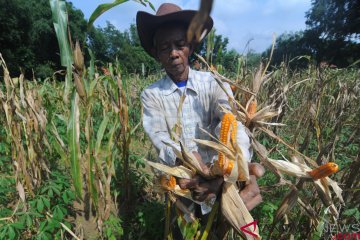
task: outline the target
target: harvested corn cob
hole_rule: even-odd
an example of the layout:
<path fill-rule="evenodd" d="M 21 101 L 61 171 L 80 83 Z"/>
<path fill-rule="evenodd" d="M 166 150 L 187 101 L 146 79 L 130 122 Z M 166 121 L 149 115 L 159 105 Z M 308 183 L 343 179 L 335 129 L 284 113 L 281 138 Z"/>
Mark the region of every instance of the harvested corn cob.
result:
<path fill-rule="evenodd" d="M 161 186 L 165 189 L 168 190 L 174 190 L 176 185 L 176 178 L 172 176 L 168 177 L 166 175 L 162 175 L 160 181 Z"/>
<path fill-rule="evenodd" d="M 233 93 L 237 92 L 236 91 L 236 86 L 235 85 L 231 85 L 230 87 Z"/>
<path fill-rule="evenodd" d="M 248 108 L 247 109 L 247 113 L 248 111 L 249 118 L 253 118 L 251 117 L 256 113 L 257 103 L 256 99 L 253 99 L 249 104 Z"/>
<path fill-rule="evenodd" d="M 317 168 L 312 170 L 313 171 L 308 172 L 311 177 L 315 180 L 326 177 L 338 171 L 338 165 L 332 162 L 331 162 L 324 164 Z"/>
<path fill-rule="evenodd" d="M 220 137 L 220 141 L 229 147 L 231 147 L 230 142 L 230 138 L 233 143 L 236 143 L 237 124 L 235 116 L 231 113 L 225 113 L 223 117 L 221 124 Z M 219 151 L 219 155 L 218 159 L 220 168 L 223 169 L 224 167 L 224 154 L 220 152 Z"/>

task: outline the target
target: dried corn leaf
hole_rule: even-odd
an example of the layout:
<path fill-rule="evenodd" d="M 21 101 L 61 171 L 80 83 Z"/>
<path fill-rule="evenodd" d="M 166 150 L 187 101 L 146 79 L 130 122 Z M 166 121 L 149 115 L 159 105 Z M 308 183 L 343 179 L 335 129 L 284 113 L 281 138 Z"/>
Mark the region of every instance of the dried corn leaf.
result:
<path fill-rule="evenodd" d="M 321 181 L 321 179 L 314 181 L 314 184 L 318 194 L 319 194 L 319 196 L 325 206 L 328 207 L 332 204 L 331 197 L 331 196 L 329 192 L 328 186 L 324 185 Z"/>
<path fill-rule="evenodd" d="M 22 73 L 19 78 L 20 86 L 20 96 L 22 107 L 25 108 L 27 107 L 27 105 L 25 101 L 24 86 L 24 76 Z"/>
<path fill-rule="evenodd" d="M 263 108 L 262 109 L 255 113 L 251 120 L 251 121 L 255 122 L 264 120 L 272 118 L 278 115 L 281 112 L 275 111 L 270 107 L 272 106 L 267 106 Z"/>
<path fill-rule="evenodd" d="M 194 201 L 192 197 L 191 192 L 189 189 L 181 189 L 179 185 L 176 185 L 174 190 L 173 191 L 176 195 L 186 198 L 194 202 L 197 202 L 195 201 Z"/>
<path fill-rule="evenodd" d="M 275 139 L 286 146 L 287 147 L 293 151 L 297 154 L 301 156 L 305 159 L 307 163 L 312 165 L 314 167 L 318 167 L 317 163 L 315 161 L 301 153 L 296 149 L 288 144 L 282 139 L 279 137 L 272 131 L 268 129 L 261 127 L 259 129 L 267 134 L 271 137 Z"/>
<path fill-rule="evenodd" d="M 16 188 L 19 194 L 20 198 L 24 203 L 26 199 L 25 198 L 25 191 L 23 186 L 19 181 L 16 186 Z"/>
<path fill-rule="evenodd" d="M 235 156 L 233 152 L 226 146 L 224 144 L 220 144 L 212 141 L 207 140 L 195 139 L 193 141 L 200 144 L 207 146 L 216 150 L 222 153 L 227 157 L 225 158 L 230 158 L 231 160 L 235 160 Z"/>
<path fill-rule="evenodd" d="M 299 165 L 289 162 L 282 160 L 278 160 L 268 159 L 273 166 L 281 172 L 289 175 L 292 176 L 304 178 L 312 178 L 308 175 L 307 171 L 311 170 L 310 168 L 305 165 Z"/>
<path fill-rule="evenodd" d="M 258 227 L 256 225 L 256 229 L 254 229 L 253 233 L 258 235 L 257 238 L 245 233 L 242 233 L 240 230 L 241 227 L 250 223 L 254 221 L 254 220 L 247 209 L 236 188 L 233 184 L 229 183 L 224 183 L 222 196 L 221 203 L 221 210 L 226 220 L 230 223 L 234 230 L 240 234 L 244 235 L 246 239 L 252 240 L 255 239 L 259 239 Z"/>
<path fill-rule="evenodd" d="M 334 181 L 328 177 L 325 178 L 328 183 L 332 188 L 336 195 L 339 199 L 341 203 L 344 203 L 344 201 L 342 197 L 342 192 L 343 190 L 341 189 L 336 181 Z"/>
<path fill-rule="evenodd" d="M 251 139 L 251 145 L 253 148 L 255 152 L 259 157 L 261 162 L 267 167 L 281 179 L 282 179 L 282 177 L 279 170 L 274 166 L 273 166 L 269 160 L 268 156 L 268 152 L 266 148 L 254 138 L 253 134 L 251 134 L 248 130 L 247 133 Z"/>
<path fill-rule="evenodd" d="M 209 17 L 212 8 L 213 0 L 202 0 L 201 2 L 199 11 L 196 13 L 191 22 L 188 28 L 187 33 L 187 38 L 188 42 L 192 42 L 193 40 L 197 43 L 201 41 L 203 37 L 207 32 L 211 30 L 212 29 L 204 29 L 204 26 Z"/>
<path fill-rule="evenodd" d="M 167 174 L 175 176 L 181 178 L 190 179 L 194 176 L 193 175 L 192 171 L 183 166 L 170 167 L 166 165 L 159 163 L 149 161 L 145 159 L 145 162 L 152 167 L 158 170 Z"/>
<path fill-rule="evenodd" d="M 199 173 L 203 175 L 204 175 L 203 170 L 199 162 L 193 154 L 193 153 L 188 151 L 184 145 L 180 142 L 181 151 L 183 158 L 184 162 L 186 162 L 189 166 L 193 168 Z"/>
<path fill-rule="evenodd" d="M 240 147 L 238 144 L 235 144 L 236 154 L 236 161 L 238 180 L 241 181 L 249 181 L 250 179 L 248 164 L 247 160 L 244 158 Z"/>
<path fill-rule="evenodd" d="M 178 149 L 178 148 L 171 144 L 167 142 L 163 142 L 166 146 L 171 147 L 175 154 L 177 158 L 180 158 L 178 159 L 183 160 L 182 152 L 179 150 Z"/>
<path fill-rule="evenodd" d="M 309 217 L 317 223 L 318 223 L 319 219 L 318 221 L 318 213 L 309 205 L 311 204 L 307 204 L 303 202 L 299 197 L 297 200 L 299 204 L 305 211 L 305 213 L 307 213 Z"/>
<path fill-rule="evenodd" d="M 293 188 L 284 198 L 277 211 L 274 219 L 273 224 L 276 224 L 277 221 L 281 220 L 284 216 L 286 214 L 296 205 L 298 197 L 298 191 L 294 186 Z"/>
<path fill-rule="evenodd" d="M 253 79 L 252 84 L 252 90 L 256 95 L 259 92 L 261 85 L 263 81 L 262 75 L 263 75 L 264 64 L 261 61 L 259 68 L 256 73 Z"/>

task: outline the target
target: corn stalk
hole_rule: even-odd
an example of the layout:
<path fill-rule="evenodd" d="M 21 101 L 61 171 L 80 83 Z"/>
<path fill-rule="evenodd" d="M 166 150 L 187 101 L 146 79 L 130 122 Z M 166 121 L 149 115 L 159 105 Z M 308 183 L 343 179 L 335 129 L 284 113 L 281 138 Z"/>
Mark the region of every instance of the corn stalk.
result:
<path fill-rule="evenodd" d="M 6 142 L 11 146 L 11 157 L 13 160 L 16 183 L 16 187 L 20 198 L 24 203 L 26 199 L 25 191 L 29 192 L 31 196 L 34 196 L 34 191 L 40 186 L 43 179 L 47 177 L 49 171 L 44 150 L 48 149 L 49 144 L 47 139 L 46 130 L 47 119 L 46 112 L 42 103 L 41 96 L 38 94 L 36 81 L 32 84 L 24 81 L 24 76 L 22 73 L 19 78 L 11 78 L 4 60 L 0 53 L 0 64 L 3 69 L 4 74 L 5 92 L 0 89 L 0 100 L 1 108 L 6 118 L 6 123 L 4 126 L 7 136 Z"/>

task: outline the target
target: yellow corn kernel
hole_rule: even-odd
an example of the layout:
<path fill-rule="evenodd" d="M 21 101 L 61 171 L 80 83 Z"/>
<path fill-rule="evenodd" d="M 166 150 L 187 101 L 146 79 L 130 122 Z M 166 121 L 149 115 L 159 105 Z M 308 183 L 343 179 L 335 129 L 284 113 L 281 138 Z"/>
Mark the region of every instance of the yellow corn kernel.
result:
<path fill-rule="evenodd" d="M 234 143 L 236 142 L 237 124 L 235 116 L 231 113 L 227 113 L 223 116 L 221 124 L 220 137 L 220 141 L 229 147 L 231 147 L 230 142 L 230 138 Z M 224 165 L 224 156 L 223 154 L 219 152 L 219 156 L 218 159 L 220 168 L 223 169 Z"/>
<path fill-rule="evenodd" d="M 225 171 L 224 170 L 224 174 L 229 175 L 230 175 L 232 170 L 234 166 L 234 162 L 230 160 L 229 159 L 228 165 Z"/>
<path fill-rule="evenodd" d="M 315 180 L 326 177 L 338 171 L 338 165 L 332 162 L 331 162 L 324 164 L 317 168 L 312 170 L 313 171 L 308 172 L 311 177 Z"/>

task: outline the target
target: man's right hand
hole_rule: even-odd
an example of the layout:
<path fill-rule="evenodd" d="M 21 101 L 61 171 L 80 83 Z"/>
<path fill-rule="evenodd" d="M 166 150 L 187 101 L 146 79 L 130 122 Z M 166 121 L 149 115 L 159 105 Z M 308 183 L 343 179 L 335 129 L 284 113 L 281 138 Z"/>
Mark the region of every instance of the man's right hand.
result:
<path fill-rule="evenodd" d="M 195 175 L 194 178 L 190 179 L 179 179 L 178 182 L 179 186 L 183 189 L 187 189 L 191 190 L 193 199 L 200 202 L 204 201 L 217 195 L 221 187 L 224 180 L 223 177 L 219 177 L 212 179 L 209 180 L 205 179 L 199 175 Z"/>
<path fill-rule="evenodd" d="M 192 191 L 193 199 L 200 202 L 217 195 L 223 182 L 223 177 L 219 177 L 209 180 L 205 179 L 199 175 L 195 175 L 192 179 L 179 179 L 178 183 L 181 189 L 188 189 Z M 249 211 L 254 208 L 262 202 L 262 198 L 260 192 L 259 186 L 257 184 L 257 179 L 264 175 L 265 170 L 260 164 L 256 163 L 249 163 L 249 167 L 250 179 L 245 188 L 240 191 L 240 197 L 243 199 L 244 203 Z"/>

